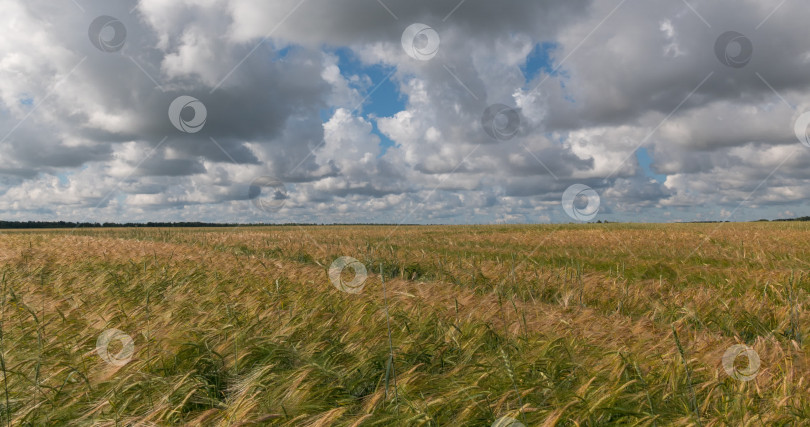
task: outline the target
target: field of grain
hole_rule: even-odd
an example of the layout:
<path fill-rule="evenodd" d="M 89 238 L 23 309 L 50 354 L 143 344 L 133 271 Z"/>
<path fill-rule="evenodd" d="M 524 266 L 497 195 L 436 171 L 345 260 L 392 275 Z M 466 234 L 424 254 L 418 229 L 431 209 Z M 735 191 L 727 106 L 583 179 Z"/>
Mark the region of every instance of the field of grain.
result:
<path fill-rule="evenodd" d="M 361 227 L 353 226 L 214 229 L 128 229 L 17 231 L 0 234 L 1 301 L 0 420 L 11 425 L 380 425 L 487 426 L 513 419 L 525 425 L 785 425 L 810 423 L 810 389 L 807 363 L 808 315 L 804 308 L 810 289 L 810 226 L 800 223 L 739 224 Z M 327 270 L 338 257 L 355 257 L 369 272 L 357 294 L 334 287 Z M 739 343 L 751 349 L 726 369 L 722 363 L 726 350 Z M 747 366 L 751 352 L 760 358 L 760 367 Z M 349 282 L 354 276 L 350 267 L 340 276 Z"/>

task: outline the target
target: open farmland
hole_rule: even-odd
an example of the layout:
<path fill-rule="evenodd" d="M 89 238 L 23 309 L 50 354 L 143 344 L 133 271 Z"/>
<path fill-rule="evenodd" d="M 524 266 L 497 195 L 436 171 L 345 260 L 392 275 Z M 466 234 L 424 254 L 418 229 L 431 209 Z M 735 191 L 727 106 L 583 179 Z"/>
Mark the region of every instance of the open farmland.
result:
<path fill-rule="evenodd" d="M 805 309 L 809 290 L 810 226 L 803 223 L 752 223 L 746 224 L 361 227 L 354 226 L 211 229 L 128 229 L 23 231 L 0 234 L 0 264 L 2 268 L 2 386 L 0 393 L 1 420 L 16 425 L 72 424 L 77 425 L 490 425 L 509 416 L 526 425 L 782 425 L 810 423 L 810 390 L 806 352 L 810 330 Z M 327 270 L 337 258 L 354 257 L 368 269 L 368 279 L 349 293 L 334 287 Z M 743 355 L 735 360 L 729 375 L 722 362 L 725 351 L 738 343 L 750 346 L 761 361 L 753 374 Z M 112 328 L 122 331 L 116 339 L 98 345 Z M 340 276 L 348 283 L 354 276 L 349 267 Z M 739 373 L 752 373 L 747 382 Z"/>

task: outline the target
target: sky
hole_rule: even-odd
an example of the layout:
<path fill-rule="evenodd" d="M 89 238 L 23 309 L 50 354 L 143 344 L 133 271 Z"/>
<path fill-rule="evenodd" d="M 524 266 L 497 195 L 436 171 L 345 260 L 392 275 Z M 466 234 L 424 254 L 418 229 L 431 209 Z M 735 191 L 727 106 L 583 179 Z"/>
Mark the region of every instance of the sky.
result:
<path fill-rule="evenodd" d="M 297 0 L 0 0 L 0 146 L 0 220 L 119 222 L 190 221 L 241 223 L 397 223 L 442 224 L 561 223 L 593 221 L 654 222 L 776 219 L 810 215 L 806 200 L 810 194 L 810 9 L 797 0 Z"/>

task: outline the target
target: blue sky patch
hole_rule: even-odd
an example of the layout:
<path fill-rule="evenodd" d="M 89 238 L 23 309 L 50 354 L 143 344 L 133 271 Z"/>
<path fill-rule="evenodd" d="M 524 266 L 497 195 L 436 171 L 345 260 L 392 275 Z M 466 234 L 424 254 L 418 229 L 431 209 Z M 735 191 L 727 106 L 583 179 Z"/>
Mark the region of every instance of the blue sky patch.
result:
<path fill-rule="evenodd" d="M 653 171 L 651 167 L 653 160 L 651 156 L 646 148 L 642 147 L 636 151 L 636 157 L 642 170 L 647 177 L 655 180 L 660 183 L 665 182 L 667 175 L 658 174 Z"/>
<path fill-rule="evenodd" d="M 397 84 L 388 77 L 395 68 L 378 64 L 371 65 L 363 64 L 349 48 L 341 48 L 332 51 L 338 58 L 338 66 L 343 76 L 348 79 L 352 76 L 368 76 L 371 83 L 364 93 L 368 96 L 361 109 L 365 115 L 374 115 L 380 117 L 390 117 L 406 108 L 406 100 L 400 92 Z"/>
<path fill-rule="evenodd" d="M 526 59 L 526 63 L 520 68 L 525 77 L 526 81 L 531 81 L 543 72 L 547 74 L 556 75 L 554 71 L 554 63 L 553 52 L 559 47 L 557 43 L 553 42 L 544 42 L 536 45 L 534 49 L 529 54 Z"/>
<path fill-rule="evenodd" d="M 338 58 L 338 66 L 343 77 L 351 82 L 352 76 L 359 76 L 371 84 L 365 87 L 352 86 L 356 89 L 360 89 L 363 96 L 367 96 L 363 103 L 354 114 L 360 114 L 372 123 L 373 127 L 372 133 L 380 138 L 381 156 L 385 154 L 389 148 L 395 145 L 393 141 L 380 131 L 376 122 L 376 117 L 390 117 L 406 109 L 406 99 L 400 91 L 398 85 L 390 77 L 395 68 L 378 64 L 364 64 L 349 48 L 341 48 L 330 52 Z M 334 113 L 334 109 L 321 110 L 321 119 L 325 122 L 329 120 Z M 368 77 L 367 81 L 364 77 Z"/>

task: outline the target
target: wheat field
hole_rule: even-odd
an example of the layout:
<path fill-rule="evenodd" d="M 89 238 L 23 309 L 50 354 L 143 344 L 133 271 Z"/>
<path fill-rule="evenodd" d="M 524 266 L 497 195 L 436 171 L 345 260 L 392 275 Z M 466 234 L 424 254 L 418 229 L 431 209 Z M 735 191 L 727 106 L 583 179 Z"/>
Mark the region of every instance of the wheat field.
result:
<path fill-rule="evenodd" d="M 804 308 L 810 286 L 806 273 L 810 260 L 810 227 L 802 223 L 752 223 L 742 224 L 471 226 L 289 226 L 210 229 L 90 229 L 6 232 L 0 235 L 0 263 L 2 271 L 0 420 L 7 425 L 381 426 L 386 425 L 466 426 L 515 425 L 793 425 L 810 423 L 810 391 L 807 361 L 808 316 Z M 367 269 L 367 277 L 358 288 L 340 290 L 328 269 L 340 257 L 352 257 Z M 724 354 L 735 345 L 759 360 L 739 356 L 724 364 Z M 356 270 L 346 267 L 337 282 L 353 280 Z"/>

